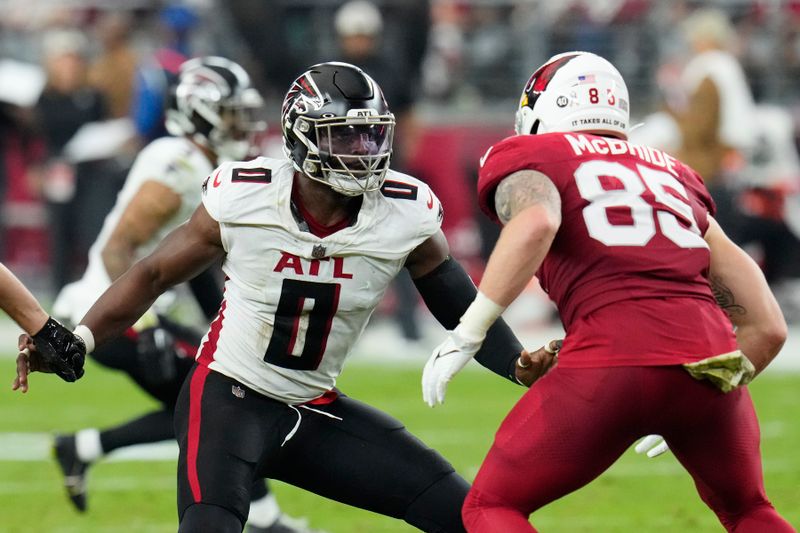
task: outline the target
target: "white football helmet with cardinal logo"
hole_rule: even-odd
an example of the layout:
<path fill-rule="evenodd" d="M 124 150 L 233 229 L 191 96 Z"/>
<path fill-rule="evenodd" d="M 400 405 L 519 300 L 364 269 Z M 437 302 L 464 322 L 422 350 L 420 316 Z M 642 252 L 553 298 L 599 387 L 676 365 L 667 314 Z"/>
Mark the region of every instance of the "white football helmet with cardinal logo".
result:
<path fill-rule="evenodd" d="M 518 135 L 557 132 L 583 131 L 612 135 L 623 139 L 627 138 L 629 123 L 629 98 L 626 84 L 617 69 L 604 58 L 588 52 L 568 52 L 552 57 L 531 76 L 522 93 L 516 116 L 515 130 Z"/>

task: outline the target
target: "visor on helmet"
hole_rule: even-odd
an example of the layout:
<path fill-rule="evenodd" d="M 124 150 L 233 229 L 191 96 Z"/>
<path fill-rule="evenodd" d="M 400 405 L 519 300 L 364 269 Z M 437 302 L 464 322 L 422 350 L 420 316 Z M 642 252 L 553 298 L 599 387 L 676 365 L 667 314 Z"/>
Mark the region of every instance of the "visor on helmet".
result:
<path fill-rule="evenodd" d="M 394 117 L 389 115 L 365 118 L 337 117 L 315 120 L 304 119 L 313 124 L 315 135 L 308 136 L 316 141 L 313 146 L 309 146 L 309 156 L 318 155 L 322 181 L 326 182 L 339 192 L 346 195 L 355 195 L 380 188 L 388 168 L 391 154 L 394 129 Z"/>

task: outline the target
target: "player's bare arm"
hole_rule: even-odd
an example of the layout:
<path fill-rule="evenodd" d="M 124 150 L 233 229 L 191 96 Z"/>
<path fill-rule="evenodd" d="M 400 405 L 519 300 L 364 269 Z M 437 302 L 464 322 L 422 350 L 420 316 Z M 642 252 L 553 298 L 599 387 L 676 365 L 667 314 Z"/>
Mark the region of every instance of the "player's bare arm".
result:
<path fill-rule="evenodd" d="M 23 330 L 32 335 L 40 330 L 47 321 L 49 317 L 35 298 L 13 273 L 7 269 L 4 265 L 0 264 L 0 306 Z"/>
<path fill-rule="evenodd" d="M 11 271 L 7 269 L 4 265 L 0 264 L 0 307 L 27 333 L 20 336 L 19 348 L 20 352 L 17 358 L 17 368 L 16 375 L 12 383 L 12 390 L 20 390 L 24 393 L 28 391 L 29 386 L 27 376 L 31 371 L 42 370 L 53 371 L 47 361 L 38 356 L 33 362 L 30 357 L 30 351 L 26 349 L 29 342 L 33 345 L 32 337 L 45 331 L 47 326 L 51 328 L 60 327 L 42 308 L 36 299 Z"/>
<path fill-rule="evenodd" d="M 507 176 L 499 185 L 495 194 L 495 206 L 504 227 L 488 262 L 479 290 L 464 311 L 457 326 L 446 340 L 435 349 L 423 373 L 423 398 L 431 407 L 444 401 L 447 383 L 480 350 L 486 350 L 487 334 L 508 305 L 515 300 L 533 277 L 547 254 L 561 222 L 561 210 L 560 195 L 551 180 L 539 171 L 523 170 Z M 516 381 L 529 386 L 555 363 L 555 353 L 548 354 L 544 349 L 535 352 L 535 368 L 530 358 L 517 370 L 519 357 L 514 358 L 515 366 L 510 372 Z"/>
<path fill-rule="evenodd" d="M 550 179 L 542 173 L 531 170 L 524 170 L 513 173 L 500 182 L 495 193 L 495 206 L 498 216 L 505 225 L 517 214 L 526 208 L 535 205 L 541 205 L 547 208 L 555 219 L 560 221 L 561 215 L 561 205 L 559 193 Z"/>
<path fill-rule="evenodd" d="M 405 266 L 409 273 L 412 279 L 416 279 L 429 273 L 444 262 L 449 257 L 449 245 L 442 231 L 439 230 L 410 253 L 406 261 Z"/>
<path fill-rule="evenodd" d="M 136 321 L 152 304 L 159 295 L 172 286 L 189 280 L 223 258 L 225 252 L 222 245 L 219 224 L 207 212 L 201 204 L 188 221 L 169 234 L 152 254 L 137 262 L 110 287 L 97 301 L 80 322 L 94 334 L 94 343 L 99 344 L 119 334 Z"/>
<path fill-rule="evenodd" d="M 711 251 L 709 278 L 715 296 L 720 307 L 725 310 L 736 329 L 737 342 L 740 349 L 752 362 L 758 373 L 764 369 L 779 352 L 785 341 L 787 334 L 787 326 L 782 313 L 758 265 L 740 248 L 727 237 L 716 221 L 710 218 L 710 224 L 705 236 Z"/>
<path fill-rule="evenodd" d="M 107 273 L 112 281 L 117 279 L 133 264 L 138 248 L 149 241 L 177 212 L 181 205 L 181 197 L 171 188 L 159 182 L 151 180 L 143 183 L 128 205 L 102 251 L 102 259 Z"/>
<path fill-rule="evenodd" d="M 497 244 L 489 259 L 479 291 L 500 306 L 506 307 L 521 293 L 543 261 L 561 223 L 561 202 L 559 193 L 552 181 L 542 173 L 531 170 L 522 170 L 509 175 L 499 185 L 495 194 L 495 208 L 504 226 Z"/>
<path fill-rule="evenodd" d="M 720 308 L 724 310 L 731 320 L 736 316 L 746 315 L 746 309 L 736 301 L 735 296 L 722 277 L 718 275 L 710 275 L 709 282 L 715 299 Z"/>

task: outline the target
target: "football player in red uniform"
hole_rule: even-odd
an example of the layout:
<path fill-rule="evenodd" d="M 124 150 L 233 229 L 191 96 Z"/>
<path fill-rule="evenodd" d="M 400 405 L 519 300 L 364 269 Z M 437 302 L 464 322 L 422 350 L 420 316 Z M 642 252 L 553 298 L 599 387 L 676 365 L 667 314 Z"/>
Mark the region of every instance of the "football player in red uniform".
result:
<path fill-rule="evenodd" d="M 757 265 L 728 238 L 713 218 L 715 208 L 699 174 L 664 152 L 628 143 L 628 93 L 622 77 L 608 61 L 590 53 L 572 52 L 555 56 L 533 74 L 522 93 L 514 136 L 493 145 L 482 159 L 478 187 L 482 211 L 505 226 L 486 268 L 477 296 L 447 340 L 434 351 L 423 376 L 423 395 L 431 406 L 444 400 L 446 384 L 481 345 L 486 330 L 535 275 L 557 306 L 567 334 L 556 366 L 532 386 L 505 418 L 462 509 L 467 531 L 532 531 L 529 514 L 590 482 L 608 468 L 636 439 L 650 432 L 663 435 L 675 455 L 693 477 L 701 497 L 730 532 L 795 531 L 768 502 L 763 483 L 758 424 L 746 383 L 767 366 L 783 345 L 787 332 L 784 318 Z"/>

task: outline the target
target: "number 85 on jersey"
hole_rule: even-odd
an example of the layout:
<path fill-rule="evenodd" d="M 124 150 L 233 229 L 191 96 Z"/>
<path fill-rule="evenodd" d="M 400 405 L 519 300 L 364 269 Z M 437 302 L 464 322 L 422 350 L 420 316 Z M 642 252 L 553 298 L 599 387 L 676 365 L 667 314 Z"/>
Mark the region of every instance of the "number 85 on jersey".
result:
<path fill-rule="evenodd" d="M 634 170 L 618 162 L 592 160 L 583 163 L 575 170 L 574 177 L 580 196 L 590 203 L 582 211 L 589 235 L 594 239 L 608 246 L 645 246 L 656 234 L 656 220 L 662 235 L 681 248 L 709 248 L 701 234 L 684 185 L 671 174 L 639 164 Z M 609 219 L 609 212 L 620 208 L 629 209 L 631 221 L 627 224 L 614 224 Z M 602 177 L 612 177 L 617 179 L 623 188 L 605 189 L 602 182 Z"/>

